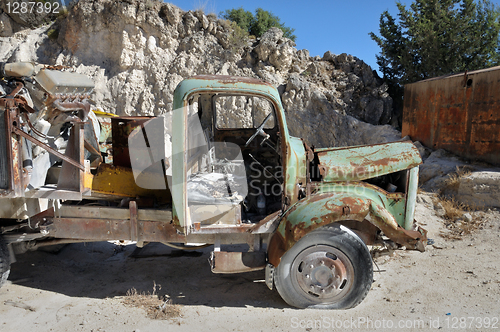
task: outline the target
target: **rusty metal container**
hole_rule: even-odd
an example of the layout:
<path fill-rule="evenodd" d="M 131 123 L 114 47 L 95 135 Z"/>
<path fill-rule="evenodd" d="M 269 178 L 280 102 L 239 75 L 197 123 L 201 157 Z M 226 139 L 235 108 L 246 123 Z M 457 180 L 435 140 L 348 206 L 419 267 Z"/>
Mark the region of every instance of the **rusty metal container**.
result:
<path fill-rule="evenodd" d="M 500 166 L 500 66 L 481 70 L 429 79 L 414 83 L 405 85 L 402 136 L 409 135 L 413 141 L 419 141 L 426 146 L 435 149 L 441 148 L 468 159 L 483 161 Z"/>

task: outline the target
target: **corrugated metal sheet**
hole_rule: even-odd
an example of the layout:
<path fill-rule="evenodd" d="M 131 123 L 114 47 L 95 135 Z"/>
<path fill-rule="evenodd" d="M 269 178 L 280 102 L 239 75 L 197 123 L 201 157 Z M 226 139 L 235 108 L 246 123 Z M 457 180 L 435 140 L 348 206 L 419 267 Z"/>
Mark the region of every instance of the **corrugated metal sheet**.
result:
<path fill-rule="evenodd" d="M 500 164 L 500 67 L 494 67 L 488 69 L 430 79 L 406 85 L 404 95 L 404 102 L 402 136 L 409 135 L 413 141 L 419 141 L 428 147 L 435 149 L 442 148 L 465 158 L 485 161 L 494 164 Z"/>

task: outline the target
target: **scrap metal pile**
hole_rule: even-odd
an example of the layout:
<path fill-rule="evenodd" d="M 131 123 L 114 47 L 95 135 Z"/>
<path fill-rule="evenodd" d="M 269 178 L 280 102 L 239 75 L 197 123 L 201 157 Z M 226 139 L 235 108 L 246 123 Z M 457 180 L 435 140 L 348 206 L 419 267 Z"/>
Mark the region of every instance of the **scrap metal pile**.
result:
<path fill-rule="evenodd" d="M 74 175 L 89 168 L 91 161 L 100 158 L 98 145 L 99 127 L 97 120 L 91 109 L 90 95 L 94 87 L 94 83 L 87 76 L 65 70 L 65 68 L 25 62 L 23 63 L 0 63 L 0 131 L 0 192 L 2 197 L 23 197 L 25 191 L 52 184 L 61 189 L 82 191 L 75 187 Z M 86 152 L 78 148 L 83 140 Z M 67 164 L 70 166 L 53 167 Z"/>

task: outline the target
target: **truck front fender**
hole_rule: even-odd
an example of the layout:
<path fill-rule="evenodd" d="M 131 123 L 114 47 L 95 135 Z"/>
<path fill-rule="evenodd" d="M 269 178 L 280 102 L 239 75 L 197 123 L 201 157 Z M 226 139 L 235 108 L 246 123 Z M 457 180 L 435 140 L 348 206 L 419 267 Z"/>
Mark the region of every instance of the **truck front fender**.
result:
<path fill-rule="evenodd" d="M 283 254 L 305 235 L 317 228 L 336 222 L 347 220 L 362 222 L 366 219 L 372 224 L 381 230 L 388 237 L 395 242 L 405 246 L 409 249 L 415 249 L 423 251 L 427 233 L 421 229 L 417 231 L 406 230 L 398 224 L 393 216 L 384 206 L 384 202 L 373 195 L 371 198 L 345 193 L 331 192 L 317 194 L 300 201 L 290 208 L 284 215 L 275 233 L 271 238 L 268 248 L 268 260 L 272 265 L 277 266 Z"/>

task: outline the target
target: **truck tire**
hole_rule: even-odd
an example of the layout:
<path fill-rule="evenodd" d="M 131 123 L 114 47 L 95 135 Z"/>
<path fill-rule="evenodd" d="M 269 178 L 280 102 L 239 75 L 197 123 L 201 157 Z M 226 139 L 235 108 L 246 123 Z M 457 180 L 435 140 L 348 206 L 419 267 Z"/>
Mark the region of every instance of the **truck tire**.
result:
<path fill-rule="evenodd" d="M 10 271 L 10 258 L 8 249 L 6 243 L 2 237 L 0 237 L 0 286 L 1 288 L 6 281 L 9 275 Z"/>
<path fill-rule="evenodd" d="M 362 240 L 354 233 L 343 226 L 332 224 L 315 230 L 304 236 L 290 249 L 283 255 L 275 273 L 275 281 L 276 289 L 287 304 L 299 308 L 336 309 L 345 309 L 355 307 L 366 297 L 373 281 L 373 267 L 370 252 Z"/>

